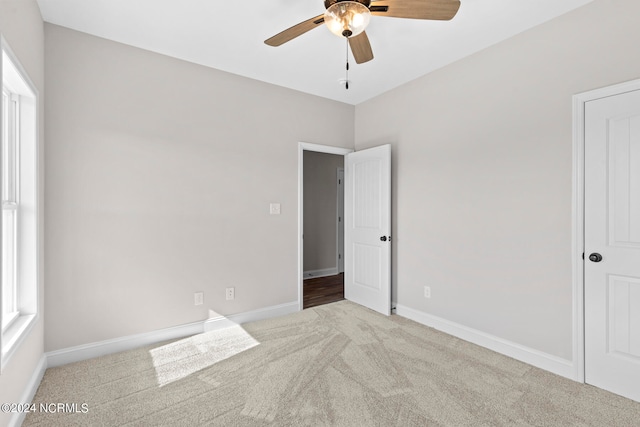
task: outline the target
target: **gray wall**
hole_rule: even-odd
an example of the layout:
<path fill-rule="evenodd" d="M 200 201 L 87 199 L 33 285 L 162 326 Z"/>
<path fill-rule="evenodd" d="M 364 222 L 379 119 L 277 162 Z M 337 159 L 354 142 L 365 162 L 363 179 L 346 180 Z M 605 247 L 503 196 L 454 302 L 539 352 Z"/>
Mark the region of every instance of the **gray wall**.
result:
<path fill-rule="evenodd" d="M 300 141 L 348 147 L 353 143 L 354 107 L 196 65 L 51 25 L 46 23 L 47 142 L 47 323 L 45 347 L 49 351 L 207 319 L 210 310 L 226 315 L 297 301 L 297 223 L 298 145 Z M 192 293 L 203 290 L 206 304 L 195 308 Z M 282 215 L 268 215 L 270 202 L 282 203 Z M 226 301 L 224 288 L 235 286 L 235 301 Z M 330 127 L 317 127 L 319 117 L 334 124 Z"/>
<path fill-rule="evenodd" d="M 304 187 L 304 272 L 310 271 L 337 268 L 337 169 L 344 166 L 344 156 L 310 151 L 305 151 L 303 155 Z"/>
<path fill-rule="evenodd" d="M 399 304 L 565 359 L 572 359 L 571 205 L 572 199 L 572 95 L 640 77 L 640 57 L 636 51 L 640 36 L 640 2 L 633 0 L 599 0 L 407 84 L 356 107 L 356 149 L 393 142 L 394 296 Z M 423 285 L 431 286 L 432 299 L 422 297 Z"/>
<path fill-rule="evenodd" d="M 639 32 L 640 3 L 630 0 L 599 0 L 360 105 L 353 107 L 220 72 L 46 24 L 46 254 L 46 350 L 53 350 L 206 319 L 209 308 L 225 315 L 296 300 L 296 200 L 298 140 L 350 148 L 355 130 L 357 149 L 392 142 L 394 159 L 394 298 L 401 304 L 567 359 L 571 359 L 571 96 L 576 93 L 640 77 L 640 58 L 635 53 Z M 0 4 L 0 28 L 44 98 L 43 28 L 35 0 L 3 0 Z M 0 378 L 0 401 L 17 401 L 42 354 L 43 324 L 41 320 Z M 268 216 L 268 203 L 282 202 L 282 216 Z M 224 287 L 236 286 L 236 301 L 224 302 Z M 205 306 L 193 307 L 194 291 L 205 291 Z M 421 298 L 422 285 L 432 286 L 432 299 Z M 318 117 L 336 124 L 330 128 L 317 128 Z"/>
<path fill-rule="evenodd" d="M 35 0 L 1 0 L 0 5 L 0 32 L 5 39 L 37 89 L 39 93 L 39 122 L 38 139 L 40 154 L 40 162 L 38 167 L 40 188 L 40 213 L 44 211 L 43 183 L 44 147 L 43 131 L 44 91 L 44 43 L 43 24 L 38 6 Z M 44 354 L 43 310 L 44 304 L 43 269 L 44 261 L 43 244 L 44 224 L 42 213 L 39 219 L 39 233 L 40 245 L 38 249 L 39 257 L 39 284 L 38 282 L 40 316 L 35 326 L 14 354 L 0 376 L 0 403 L 19 403 L 34 373 Z M 0 413 L 0 425 L 8 425 L 11 413 Z"/>

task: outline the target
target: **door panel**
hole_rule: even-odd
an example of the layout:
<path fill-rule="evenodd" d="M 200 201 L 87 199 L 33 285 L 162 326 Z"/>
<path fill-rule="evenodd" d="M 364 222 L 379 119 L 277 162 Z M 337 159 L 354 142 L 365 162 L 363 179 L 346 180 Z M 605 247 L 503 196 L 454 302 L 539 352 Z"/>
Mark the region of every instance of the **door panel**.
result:
<path fill-rule="evenodd" d="M 366 287 L 378 292 L 381 288 L 381 278 L 379 272 L 379 267 L 382 262 L 382 249 L 377 245 L 368 245 L 357 243 L 353 243 L 353 253 L 354 265 L 353 280 L 355 285 Z"/>
<path fill-rule="evenodd" d="M 592 101 L 585 103 L 585 362 L 585 382 L 640 401 L 640 116 L 640 90 Z M 593 253 L 599 253 L 602 258 L 589 259 Z"/>
<path fill-rule="evenodd" d="M 640 279 L 631 277 L 613 276 L 609 276 L 608 291 L 609 302 L 608 307 L 609 338 L 608 351 L 613 354 L 635 358 L 640 358 L 640 309 Z"/>
<path fill-rule="evenodd" d="M 640 115 L 631 115 L 608 120 L 609 134 L 609 188 L 610 198 L 609 207 L 611 215 L 609 226 L 610 246 L 627 246 L 640 247 Z"/>
<path fill-rule="evenodd" d="M 390 144 L 352 153 L 346 156 L 345 171 L 345 298 L 386 315 L 390 314 L 391 278 L 391 244 L 390 240 L 391 218 L 391 173 Z"/>

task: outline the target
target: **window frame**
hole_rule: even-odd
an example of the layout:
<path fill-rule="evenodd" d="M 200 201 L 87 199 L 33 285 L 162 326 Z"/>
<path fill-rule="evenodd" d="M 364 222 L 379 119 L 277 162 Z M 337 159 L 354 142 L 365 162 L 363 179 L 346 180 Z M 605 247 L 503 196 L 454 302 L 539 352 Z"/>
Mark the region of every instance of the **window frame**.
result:
<path fill-rule="evenodd" d="M 0 122 L 2 129 L 2 139 L 10 133 L 15 137 L 14 149 L 10 159 L 4 159 L 8 152 L 3 141 L 0 153 L 0 163 L 4 169 L 0 176 L 0 188 L 2 196 L 3 227 L 0 228 L 0 265 L 2 272 L 0 277 L 4 281 L 6 259 L 3 255 L 5 238 L 3 233 L 6 212 L 13 212 L 12 227 L 14 239 L 12 248 L 14 256 L 10 262 L 13 267 L 12 273 L 15 280 L 15 286 L 11 296 L 13 300 L 8 311 L 8 319 L 3 319 L 5 310 L 3 299 L 4 289 L 0 293 L 0 374 L 22 343 L 30 333 L 39 317 L 40 255 L 41 251 L 39 226 L 40 218 L 39 202 L 40 198 L 39 144 L 38 136 L 39 132 L 38 118 L 39 95 L 28 75 L 4 39 L 0 34 L 0 77 L 2 81 L 3 93 L 8 93 L 8 102 L 14 110 L 5 112 L 5 100 L 0 106 Z M 12 166 L 10 173 L 3 171 L 7 165 Z M 4 122 L 8 119 L 10 126 L 5 126 Z"/>
<path fill-rule="evenodd" d="M 2 264 L 2 290 L 3 294 L 2 309 L 2 320 L 0 324 L 0 333 L 4 334 L 18 318 L 20 314 L 17 302 L 19 290 L 17 274 L 18 213 L 19 175 L 18 169 L 19 161 L 18 157 L 20 136 L 19 131 L 19 124 L 20 96 L 3 83 L 2 88 L 3 95 L 2 152 L 2 224 L 4 232 L 6 216 L 11 216 L 11 242 L 5 242 L 5 236 L 2 234 L 2 259 L 5 260 L 7 247 L 11 246 L 10 250 L 11 254 L 9 270 L 8 274 Z M 11 289 L 7 291 L 5 281 L 10 274 Z M 8 296 L 12 299 L 9 303 L 4 299 Z M 7 304 L 11 306 L 7 311 Z"/>

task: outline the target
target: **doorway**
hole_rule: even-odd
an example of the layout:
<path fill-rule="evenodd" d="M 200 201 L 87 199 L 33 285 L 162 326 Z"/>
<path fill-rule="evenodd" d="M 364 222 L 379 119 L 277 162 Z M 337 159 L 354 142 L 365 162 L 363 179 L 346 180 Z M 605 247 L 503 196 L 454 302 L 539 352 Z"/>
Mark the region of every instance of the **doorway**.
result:
<path fill-rule="evenodd" d="M 344 241 L 340 242 L 340 234 L 338 230 L 338 187 L 337 183 L 339 170 L 344 168 L 344 156 L 354 150 L 307 143 L 299 143 L 299 233 L 300 239 L 298 248 L 299 306 L 300 310 L 309 307 L 305 303 L 305 282 L 317 291 L 311 296 L 315 303 L 328 303 L 333 298 L 343 299 L 344 294 L 344 275 L 341 270 L 338 257 L 344 258 Z M 342 191 L 342 202 L 344 206 L 344 195 Z M 339 293 L 339 297 L 334 294 Z"/>
<path fill-rule="evenodd" d="M 303 267 L 304 271 L 303 292 L 303 308 L 308 308 L 342 300 L 344 296 L 344 269 L 341 264 L 344 252 L 342 211 L 344 204 L 343 178 L 339 175 L 344 169 L 344 155 L 318 152 L 305 150 L 303 154 Z"/>
<path fill-rule="evenodd" d="M 298 252 L 298 264 L 299 284 L 298 299 L 299 309 L 303 310 L 304 248 L 304 151 L 310 151 L 342 155 L 344 160 L 344 295 L 346 299 L 388 316 L 391 311 L 391 145 L 388 144 L 352 152 L 354 150 L 304 143 L 299 143 L 298 200 L 299 223 Z"/>
<path fill-rule="evenodd" d="M 574 108 L 576 136 L 574 146 L 575 159 L 574 202 L 574 286 L 576 353 L 577 379 L 640 402 L 640 389 L 636 388 L 640 381 L 640 80 L 577 95 L 574 99 Z"/>

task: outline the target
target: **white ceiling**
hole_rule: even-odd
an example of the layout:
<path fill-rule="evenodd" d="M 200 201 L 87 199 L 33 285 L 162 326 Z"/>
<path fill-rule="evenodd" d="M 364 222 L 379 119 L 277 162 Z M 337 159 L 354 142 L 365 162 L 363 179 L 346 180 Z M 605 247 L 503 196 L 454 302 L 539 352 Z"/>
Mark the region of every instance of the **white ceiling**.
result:
<path fill-rule="evenodd" d="M 251 78 L 351 104 L 359 103 L 546 21 L 592 1 L 586 0 L 463 0 L 458 14 L 450 21 L 426 21 L 373 16 L 367 30 L 375 58 L 370 62 L 358 65 L 352 59 L 349 73 L 350 87 L 348 91 L 340 81 L 345 78 L 346 41 L 334 35 L 326 27 L 321 26 L 279 47 L 271 47 L 264 44 L 264 40 L 293 25 L 324 12 L 323 0 L 37 0 L 45 21 L 101 37 Z"/>

